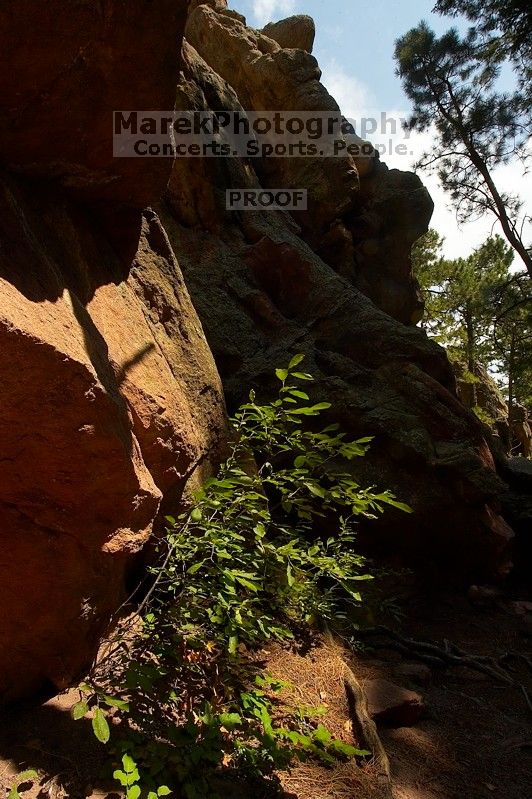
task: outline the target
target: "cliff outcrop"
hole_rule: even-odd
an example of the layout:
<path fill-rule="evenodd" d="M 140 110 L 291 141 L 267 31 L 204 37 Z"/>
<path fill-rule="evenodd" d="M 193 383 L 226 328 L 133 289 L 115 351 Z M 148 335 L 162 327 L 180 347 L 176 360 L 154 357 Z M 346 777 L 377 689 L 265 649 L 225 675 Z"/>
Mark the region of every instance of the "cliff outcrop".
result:
<path fill-rule="evenodd" d="M 166 507 L 174 508 L 215 468 L 226 434 L 225 407 L 218 373 L 168 238 L 155 212 L 143 207 L 161 196 L 172 166 L 166 159 L 157 164 L 112 158 L 112 109 L 150 104 L 173 104 L 186 2 L 137 0 L 127 3 L 4 2 L 0 14 L 1 59 L 8 59 L 16 82 L 2 64 L 0 154 L 4 166 L 0 182 L 0 697 L 5 701 L 41 691 L 50 693 L 68 686 L 90 664 L 111 617 L 127 594 L 127 575 Z"/>
<path fill-rule="evenodd" d="M 492 576 L 506 568 L 512 532 L 500 515 L 498 497 L 502 487 L 480 424 L 457 398 L 455 379 L 444 351 L 413 324 L 422 310 L 410 262 L 411 243 L 427 228 L 432 211 L 432 201 L 416 175 L 387 168 L 376 155 L 362 158 L 177 159 L 161 214 L 221 374 L 229 406 L 234 409 L 252 386 L 264 395 L 274 391 L 271 373 L 297 352 L 305 352 L 307 369 L 316 376 L 315 397 L 333 402 L 330 416 L 353 434 L 375 436 L 370 454 L 355 466 L 361 481 L 391 489 L 414 509 L 412 516 L 391 512 L 359 535 L 367 551 L 431 565 L 435 574 Z M 319 66 L 308 50 L 284 48 L 264 31 L 256 31 L 215 3 L 196 5 L 187 22 L 182 75 L 178 90 L 178 108 L 200 110 L 259 111 L 289 108 L 307 111 L 338 111 L 338 106 L 321 83 Z M 226 211 L 226 188 L 281 187 L 308 189 L 308 211 L 285 212 Z M 297 16 L 281 27 L 297 30 Z"/>
<path fill-rule="evenodd" d="M 504 572 L 511 532 L 499 513 L 500 482 L 479 424 L 457 399 L 455 381 L 444 352 L 414 326 L 423 311 L 410 263 L 410 247 L 429 223 L 433 203 L 417 175 L 388 169 L 377 156 L 297 159 L 189 158 L 114 158 L 112 147 L 112 112 L 117 110 L 154 109 L 179 109 L 340 111 L 320 81 L 320 68 L 311 53 L 314 28 L 307 17 L 297 17 L 256 32 L 222 0 L 188 3 L 183 0 L 108 0 L 104 2 L 7 0 L 0 10 L 0 699 L 4 701 L 69 686 L 91 661 L 113 615 L 127 594 L 128 578 L 138 556 L 170 508 L 175 511 L 220 460 L 227 436 L 224 396 L 232 410 L 254 386 L 263 397 L 274 390 L 271 374 L 295 353 L 305 352 L 307 369 L 315 374 L 314 394 L 333 403 L 329 415 L 354 435 L 375 437 L 370 454 L 356 465 L 359 481 L 391 489 L 415 511 L 409 516 L 390 510 L 380 522 L 360 529 L 360 542 L 368 552 L 426 565 L 455 578 Z M 227 188 L 307 188 L 309 209 L 302 213 L 228 211 L 224 202 Z"/>

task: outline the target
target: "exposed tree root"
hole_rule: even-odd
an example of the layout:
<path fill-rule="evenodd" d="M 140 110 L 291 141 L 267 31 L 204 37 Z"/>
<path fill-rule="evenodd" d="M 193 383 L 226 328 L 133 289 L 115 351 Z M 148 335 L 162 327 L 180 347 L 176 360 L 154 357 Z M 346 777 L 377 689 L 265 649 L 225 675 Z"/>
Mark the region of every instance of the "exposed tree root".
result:
<path fill-rule="evenodd" d="M 366 748 L 372 752 L 373 760 L 383 792 L 387 799 L 393 799 L 390 765 L 388 757 L 378 734 L 375 723 L 369 714 L 367 697 L 364 690 L 347 664 L 344 663 L 345 668 L 344 677 L 344 682 L 353 723 L 358 737 Z"/>
<path fill-rule="evenodd" d="M 532 672 L 532 657 L 521 653 L 508 652 L 498 657 L 472 655 L 459 648 L 455 643 L 445 640 L 443 646 L 406 637 L 387 627 L 382 625 L 371 628 L 361 629 L 357 633 L 360 638 L 372 638 L 371 647 L 393 649 L 401 654 L 421 661 L 435 668 L 446 668 L 450 666 L 464 667 L 487 675 L 499 682 L 520 689 L 524 697 L 530 712 L 532 713 L 532 703 L 525 686 L 511 675 L 510 660 L 522 660 Z"/>
<path fill-rule="evenodd" d="M 342 648 L 334 638 L 331 632 L 326 628 L 325 635 L 328 644 L 337 650 L 343 666 L 343 678 L 352 722 L 358 739 L 361 745 L 372 753 L 372 761 L 378 774 L 378 779 L 382 788 L 383 799 L 393 799 L 393 792 L 389 759 L 378 734 L 376 725 L 370 715 L 366 693 L 343 656 Z"/>

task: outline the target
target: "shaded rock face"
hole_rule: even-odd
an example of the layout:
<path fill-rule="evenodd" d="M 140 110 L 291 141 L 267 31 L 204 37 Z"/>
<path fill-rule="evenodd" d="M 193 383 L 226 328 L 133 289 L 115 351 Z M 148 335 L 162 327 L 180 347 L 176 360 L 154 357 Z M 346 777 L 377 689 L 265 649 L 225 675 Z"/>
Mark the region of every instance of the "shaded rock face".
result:
<path fill-rule="evenodd" d="M 85 199 L 119 201 L 140 208 L 158 199 L 168 180 L 171 162 L 165 159 L 152 160 L 113 158 L 112 137 L 112 115 L 115 110 L 173 109 L 175 88 L 179 67 L 179 51 L 189 0 L 105 0 L 98 2 L 91 0 L 48 0 L 44 4 L 31 0 L 4 0 L 0 6 L 0 159 L 8 167 L 27 174 L 57 180 Z"/>
<path fill-rule="evenodd" d="M 227 428 L 224 399 L 216 367 L 169 241 L 157 215 L 142 205 L 162 192 L 172 162 L 113 161 L 109 151 L 113 107 L 174 106 L 175 76 L 186 2 L 158 0 L 153 2 L 59 3 L 3 3 L 0 12 L 0 31 L 8 24 L 11 39 L 1 40 L 0 52 L 13 58 L 19 81 L 2 84 L 0 155 L 11 168 L 0 176 L 0 702 L 61 689 L 71 684 L 90 664 L 112 616 L 126 596 L 127 574 L 165 512 L 178 510 L 222 458 Z M 80 138 L 68 139 L 67 116 L 82 125 L 89 110 L 95 121 Z M 38 127 L 22 108 L 40 97 Z M 25 46 L 12 35 L 20 30 Z"/>
<path fill-rule="evenodd" d="M 432 200 L 416 175 L 389 169 L 372 154 L 355 158 L 348 155 L 334 158 L 283 158 L 253 159 L 253 167 L 262 187 L 307 189 L 309 198 L 308 211 L 296 214 L 302 237 L 329 265 L 373 300 L 385 312 L 408 325 L 420 320 L 423 306 L 412 273 L 410 255 L 411 246 L 427 228 L 433 209 Z M 186 39 L 215 73 L 233 88 L 243 109 L 258 111 L 326 111 L 341 114 L 338 105 L 320 82 L 321 73 L 316 59 L 305 50 L 281 47 L 277 41 L 206 5 L 199 5 L 190 13 L 186 27 Z"/>
<path fill-rule="evenodd" d="M 315 375 L 314 396 L 334 403 L 329 419 L 340 422 L 351 434 L 376 436 L 370 455 L 355 465 L 359 481 L 391 489 L 416 512 L 409 517 L 389 510 L 382 520 L 360 529 L 360 539 L 367 551 L 427 565 L 434 576 L 459 578 L 477 573 L 494 577 L 507 563 L 511 531 L 499 514 L 498 496 L 502 488 L 480 425 L 457 399 L 454 376 L 443 350 L 416 328 L 406 325 L 417 306 L 415 285 L 410 274 L 409 245 L 428 223 L 432 205 L 417 176 L 390 170 L 376 159 L 363 178 L 353 159 L 284 159 L 246 162 L 236 159 L 184 159 L 176 161 L 161 214 L 223 379 L 227 401 L 233 409 L 253 386 L 262 398 L 275 392 L 272 371 L 298 352 L 306 353 L 306 368 Z M 328 109 L 337 107 L 320 83 L 318 65 L 307 52 L 280 49 L 277 42 L 202 4 L 191 13 L 186 30 L 182 79 L 177 92 L 180 108 L 251 109 L 278 108 L 292 96 L 292 107 Z M 225 210 L 225 189 L 275 185 L 306 186 L 312 199 L 308 215 L 252 212 L 232 213 Z"/>

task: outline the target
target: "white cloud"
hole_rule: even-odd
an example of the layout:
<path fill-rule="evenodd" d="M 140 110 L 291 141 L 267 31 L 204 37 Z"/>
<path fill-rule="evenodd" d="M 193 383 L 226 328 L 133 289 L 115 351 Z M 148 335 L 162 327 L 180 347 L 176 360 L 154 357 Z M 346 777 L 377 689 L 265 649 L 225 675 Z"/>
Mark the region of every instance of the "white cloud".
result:
<path fill-rule="evenodd" d="M 379 108 L 370 87 L 348 74 L 334 58 L 323 67 L 322 81 L 330 93 L 337 101 L 345 117 L 353 120 L 358 134 L 370 140 L 380 151 L 382 160 L 391 168 L 411 170 L 423 152 L 430 148 L 433 136 L 431 131 L 420 133 L 412 132 L 408 134 L 403 131 L 400 120 L 409 117 L 406 111 Z M 445 238 L 444 251 L 446 257 L 453 258 L 467 255 L 493 233 L 503 234 L 499 224 L 491 214 L 458 227 L 454 210 L 449 207 L 449 199 L 440 186 L 437 177 L 420 172 L 420 177 L 428 189 L 435 204 L 431 225 Z M 528 176 L 523 176 L 522 164 L 514 162 L 495 171 L 493 175 L 499 190 L 519 194 L 530 214 L 532 208 L 532 182 Z M 532 225 L 528 225 L 528 240 L 532 239 Z M 516 265 L 521 265 L 516 255 Z"/>
<path fill-rule="evenodd" d="M 376 104 L 375 98 L 367 85 L 347 73 L 333 57 L 322 69 L 322 77 L 321 81 L 337 102 L 344 116 L 356 119 L 365 114 L 365 110 Z"/>
<path fill-rule="evenodd" d="M 296 0 L 253 0 L 252 5 L 252 12 L 255 24 L 262 27 L 267 23 L 277 19 L 281 19 L 292 14 L 296 6 Z"/>

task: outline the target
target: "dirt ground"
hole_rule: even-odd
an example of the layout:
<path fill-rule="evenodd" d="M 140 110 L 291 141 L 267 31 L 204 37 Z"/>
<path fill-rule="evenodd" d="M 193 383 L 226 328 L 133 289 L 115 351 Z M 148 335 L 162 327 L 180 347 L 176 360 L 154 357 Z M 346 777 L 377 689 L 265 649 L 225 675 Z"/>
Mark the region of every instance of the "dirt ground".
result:
<path fill-rule="evenodd" d="M 327 708 L 327 714 L 321 720 L 337 737 L 358 746 L 342 678 L 342 657 L 347 658 L 360 683 L 380 676 L 422 694 L 427 708 L 426 716 L 414 726 L 378 730 L 391 764 L 394 799 L 532 799 L 532 714 L 520 689 L 500 684 L 488 676 L 459 666 L 443 670 L 431 669 L 430 683 L 421 686 L 411 683 L 396 671 L 405 658 L 392 649 L 370 649 L 368 638 L 366 648 L 355 655 L 321 643 L 303 655 L 275 647 L 269 652 L 267 670 L 295 686 L 286 701 Z M 37 768 L 41 783 L 20 794 L 26 799 L 78 799 L 116 796 L 113 786 L 102 777 L 103 749 L 94 739 L 88 720 L 73 722 L 68 711 L 78 698 L 78 693 L 72 691 L 41 706 L 4 710 L 0 722 L 0 788 L 7 792 L 22 769 Z M 532 639 L 523 630 L 523 618 L 517 615 L 509 599 L 474 604 L 464 596 L 439 597 L 431 600 L 419 595 L 408 597 L 408 622 L 393 625 L 407 636 L 441 644 L 447 639 L 473 654 L 498 655 L 511 651 L 532 654 Z M 303 763 L 281 777 L 287 799 L 384 799 L 385 794 L 371 760 L 365 764 L 341 763 L 332 769 L 313 763 Z M 512 675 L 532 693 L 532 673 L 523 660 Z"/>
<path fill-rule="evenodd" d="M 496 683 L 491 677 L 463 668 L 452 668 L 443 671 L 433 670 L 431 684 L 424 688 L 408 685 L 423 694 L 428 707 L 428 716 L 414 727 L 380 731 L 380 736 L 390 759 L 395 799 L 532 799 L 532 712 L 519 689 Z M 473 606 L 465 597 L 451 597 L 431 603 L 426 600 L 411 603 L 408 609 L 409 622 L 402 627 L 410 637 L 439 642 L 452 641 L 468 652 L 483 655 L 500 655 L 510 651 L 531 655 L 532 639 L 523 634 L 522 618 L 516 615 L 510 602 L 503 601 L 487 607 Z M 388 676 L 397 682 L 394 672 L 398 658 L 394 652 L 383 653 L 389 660 L 382 662 L 383 651 L 374 653 L 380 659 L 375 666 L 368 655 L 357 661 L 357 673 L 360 679 L 376 676 Z M 522 662 L 512 674 L 532 694 L 532 671 Z"/>

